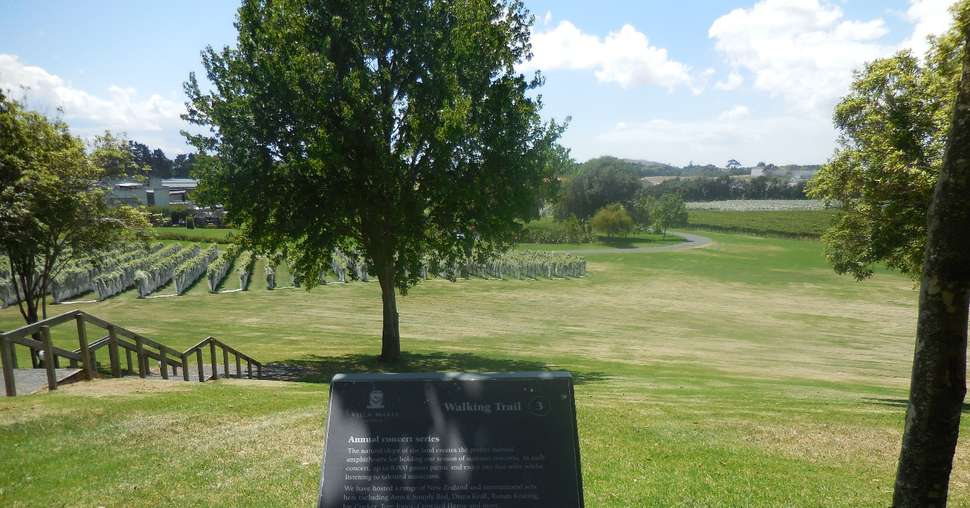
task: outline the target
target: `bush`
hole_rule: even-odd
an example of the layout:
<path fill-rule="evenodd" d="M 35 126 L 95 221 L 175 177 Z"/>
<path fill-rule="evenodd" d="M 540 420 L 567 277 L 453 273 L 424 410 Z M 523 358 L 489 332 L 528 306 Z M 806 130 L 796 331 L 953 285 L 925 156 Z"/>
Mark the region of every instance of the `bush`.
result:
<path fill-rule="evenodd" d="M 592 231 L 588 224 L 579 221 L 576 217 L 572 216 L 562 221 L 546 218 L 530 222 L 524 225 L 518 236 L 518 241 L 522 243 L 550 243 L 554 244 L 569 243 L 588 243 L 592 241 Z"/>
<path fill-rule="evenodd" d="M 634 222 L 631 216 L 621 204 L 614 203 L 598 210 L 591 220 L 591 225 L 594 230 L 604 233 L 609 237 L 613 237 L 617 235 L 627 235 L 633 228 Z"/>

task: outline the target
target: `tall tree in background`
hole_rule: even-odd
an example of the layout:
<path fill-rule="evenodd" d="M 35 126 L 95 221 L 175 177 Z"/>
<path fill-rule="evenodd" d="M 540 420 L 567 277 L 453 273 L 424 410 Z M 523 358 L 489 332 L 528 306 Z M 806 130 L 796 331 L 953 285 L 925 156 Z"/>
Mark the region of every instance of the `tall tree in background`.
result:
<path fill-rule="evenodd" d="M 119 178 L 128 178 L 136 180 L 146 180 L 151 169 L 150 165 L 136 156 L 137 152 L 124 133 L 117 135 L 107 130 L 103 134 L 95 137 L 93 144 L 92 160 L 96 166 L 102 170 L 101 177 L 106 179 Z"/>
<path fill-rule="evenodd" d="M 922 270 L 917 336 L 908 407 L 894 493 L 894 507 L 944 506 L 947 500 L 949 480 L 960 428 L 961 413 L 966 391 L 968 313 L 970 309 L 970 3 L 963 3 L 958 14 L 957 28 L 963 37 L 962 74 L 948 132 L 945 154 L 928 215 L 928 231 Z"/>
<path fill-rule="evenodd" d="M 543 184 L 548 181 L 550 146 L 562 132 L 559 125 L 541 123 L 540 100 L 529 92 L 542 84 L 540 78 L 525 79 L 514 67 L 530 56 L 529 36 L 532 17 L 519 0 L 273 1 L 247 0 L 237 12 L 238 47 L 203 51 L 203 63 L 216 91 L 202 92 L 194 74 L 185 85 L 190 101 L 186 120 L 211 128 L 212 135 L 188 135 L 201 154 L 196 163 L 201 198 L 225 204 L 232 222 L 239 225 L 245 244 L 257 251 L 286 253 L 309 282 L 328 266 L 336 250 L 360 252 L 379 279 L 383 303 L 382 359 L 392 362 L 400 357 L 400 338 L 395 290 L 403 292 L 418 282 L 422 261 L 430 252 L 452 261 L 471 252 L 484 257 L 510 244 L 517 228 L 515 220 L 533 217 Z"/>
<path fill-rule="evenodd" d="M 598 210 L 613 203 L 629 203 L 641 188 L 640 177 L 630 165 L 611 163 L 620 159 L 599 158 L 596 165 L 586 164 L 580 173 L 570 178 L 563 184 L 556 212 L 560 218 L 575 216 L 581 219 L 589 219 Z"/>
<path fill-rule="evenodd" d="M 22 104 L 8 99 L 0 92 L 0 253 L 9 259 L 14 289 L 20 294 L 19 309 L 26 323 L 33 323 L 46 316 L 46 299 L 51 281 L 67 263 L 105 247 L 128 227 L 145 225 L 144 218 L 137 212 L 125 206 L 110 210 L 105 203 L 103 190 L 96 185 L 104 170 L 91 162 L 80 139 L 71 135 L 66 124 L 59 120 L 51 120 L 38 113 L 25 110 Z"/>

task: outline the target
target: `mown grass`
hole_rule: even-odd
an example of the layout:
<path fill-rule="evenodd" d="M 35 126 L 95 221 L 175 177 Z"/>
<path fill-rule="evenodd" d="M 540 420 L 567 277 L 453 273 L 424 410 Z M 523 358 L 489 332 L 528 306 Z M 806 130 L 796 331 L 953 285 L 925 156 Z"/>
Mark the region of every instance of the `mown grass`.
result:
<path fill-rule="evenodd" d="M 191 229 L 183 227 L 155 227 L 150 230 L 155 239 L 162 240 L 188 241 L 205 242 L 217 242 L 221 243 L 230 241 L 230 236 L 236 231 L 228 228 L 206 228 L 200 227 Z"/>
<path fill-rule="evenodd" d="M 378 284 L 329 285 L 309 291 L 292 289 L 266 290 L 259 266 L 252 290 L 214 295 L 199 285 L 183 297 L 138 300 L 130 293 L 81 308 L 182 349 L 211 333 L 265 362 L 300 364 L 303 382 L 228 381 L 200 384 L 104 380 L 67 386 L 56 393 L 0 400 L 0 506 L 178 504 L 303 507 L 315 501 L 329 378 L 335 371 L 516 370 L 567 369 L 574 373 L 587 506 L 888 506 L 901 431 L 914 332 L 916 296 L 910 279 L 883 272 L 864 284 L 834 275 L 823 259 L 819 242 L 712 233 L 713 247 L 676 252 L 589 254 L 590 276 L 578 280 L 426 282 L 399 300 L 405 359 L 397 367 L 377 363 L 381 313 Z M 950 494 L 952 506 L 970 505 L 970 452 L 960 445 Z M 13 309 L 0 310 L 0 330 L 20 325 Z M 55 332 L 57 340 L 69 343 L 69 332 Z"/>
<path fill-rule="evenodd" d="M 731 211 L 709 210 L 688 210 L 688 222 L 691 227 L 716 231 L 791 237 L 820 237 L 830 225 L 838 212 L 834 210 L 797 210 L 775 211 Z"/>

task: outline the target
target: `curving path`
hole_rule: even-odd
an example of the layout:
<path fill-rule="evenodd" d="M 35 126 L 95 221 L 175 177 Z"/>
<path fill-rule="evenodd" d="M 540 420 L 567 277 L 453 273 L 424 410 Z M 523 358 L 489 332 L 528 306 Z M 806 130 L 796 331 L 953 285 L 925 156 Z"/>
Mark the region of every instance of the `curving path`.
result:
<path fill-rule="evenodd" d="M 557 252 L 566 252 L 579 255 L 594 254 L 629 254 L 659 252 L 669 252 L 686 250 L 708 246 L 713 243 L 712 239 L 704 236 L 681 232 L 670 231 L 669 234 L 682 238 L 686 241 L 680 243 L 668 245 L 650 247 L 612 248 L 569 249 Z"/>

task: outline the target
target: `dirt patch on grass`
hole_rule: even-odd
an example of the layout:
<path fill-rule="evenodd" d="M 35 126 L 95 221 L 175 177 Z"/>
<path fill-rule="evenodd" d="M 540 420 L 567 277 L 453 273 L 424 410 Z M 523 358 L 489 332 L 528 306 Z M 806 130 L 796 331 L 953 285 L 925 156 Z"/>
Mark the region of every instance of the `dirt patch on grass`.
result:
<path fill-rule="evenodd" d="M 187 391 L 191 389 L 189 383 L 171 380 L 132 378 L 122 378 L 120 379 L 98 379 L 88 382 L 79 382 L 59 387 L 59 391 L 69 393 L 73 396 L 105 397 L 118 396 L 127 396 L 157 393 Z"/>

